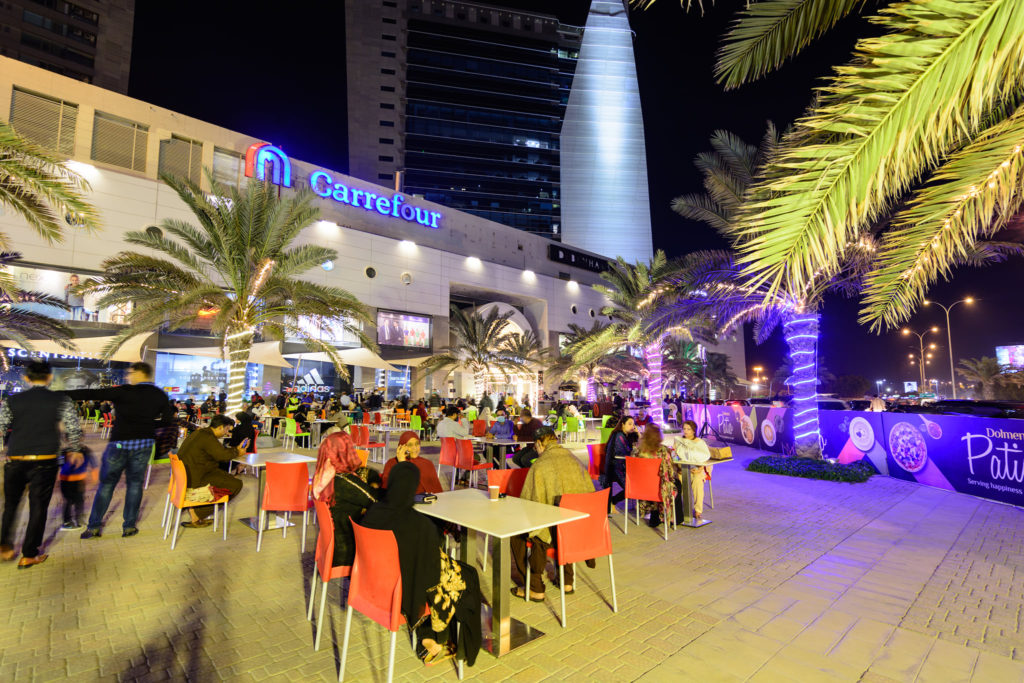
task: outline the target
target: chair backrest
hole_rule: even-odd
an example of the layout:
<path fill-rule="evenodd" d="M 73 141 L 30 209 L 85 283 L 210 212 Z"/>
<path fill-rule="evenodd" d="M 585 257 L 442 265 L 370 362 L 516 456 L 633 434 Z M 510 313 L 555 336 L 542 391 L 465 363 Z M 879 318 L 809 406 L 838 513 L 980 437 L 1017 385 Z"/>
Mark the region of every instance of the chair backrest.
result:
<path fill-rule="evenodd" d="M 376 424 L 381 424 L 381 421 L 382 417 L 380 412 L 375 412 L 373 415 L 373 423 Z"/>
<path fill-rule="evenodd" d="M 491 469 L 487 471 L 487 481 L 488 487 L 493 486 L 499 486 L 499 493 L 507 493 L 510 478 L 513 472 L 518 470 L 510 469 Z"/>
<path fill-rule="evenodd" d="M 607 427 L 607 423 L 608 423 L 612 416 L 613 415 L 604 415 L 600 417 L 602 417 L 601 426 L 603 428 Z"/>
<path fill-rule="evenodd" d="M 285 434 L 288 436 L 295 436 L 297 432 L 296 426 L 296 422 L 293 418 L 285 418 Z"/>
<path fill-rule="evenodd" d="M 441 437 L 441 447 L 439 461 L 439 465 L 456 466 L 458 462 L 456 440 L 454 437 Z"/>
<path fill-rule="evenodd" d="M 112 427 L 113 423 L 113 417 L 114 417 L 112 412 L 108 412 L 103 414 L 103 420 L 105 429 L 106 428 Z"/>
<path fill-rule="evenodd" d="M 559 507 L 588 513 L 589 517 L 556 526 L 558 563 L 562 565 L 610 555 L 612 551 L 608 513 L 609 488 L 591 493 L 579 494 L 562 494 Z"/>
<path fill-rule="evenodd" d="M 365 425 L 352 425 L 350 428 L 350 434 L 356 446 L 367 446 L 369 442 L 369 428 Z"/>
<path fill-rule="evenodd" d="M 526 478 L 531 468 L 526 468 L 517 468 L 510 470 L 511 474 L 509 478 L 506 491 L 507 495 L 514 497 L 520 497 L 525 483 Z"/>
<path fill-rule="evenodd" d="M 626 456 L 625 496 L 629 499 L 661 502 L 659 469 L 661 464 L 661 458 L 643 458 Z"/>
<path fill-rule="evenodd" d="M 351 571 L 351 566 L 333 566 L 334 547 L 335 543 L 334 532 L 334 524 L 330 509 L 327 504 L 315 499 L 314 506 L 319 531 L 315 552 L 315 558 L 317 569 L 323 582 L 327 582 L 331 579 L 349 575 Z"/>
<path fill-rule="evenodd" d="M 473 452 L 473 442 L 468 439 L 455 439 L 457 450 L 457 467 L 467 469 L 472 467 L 476 464 Z"/>
<path fill-rule="evenodd" d="M 606 445 L 608 441 L 613 430 L 613 428 L 609 427 L 602 427 L 600 430 L 600 442 Z"/>
<path fill-rule="evenodd" d="M 255 436 L 254 440 L 250 445 L 252 450 L 251 451 L 254 455 L 258 452 L 257 448 L 257 444 L 260 433 L 260 428 L 254 428 Z"/>
<path fill-rule="evenodd" d="M 580 420 L 575 417 L 569 417 L 566 422 L 566 427 L 568 431 L 573 432 L 579 431 L 580 427 Z"/>
<path fill-rule="evenodd" d="M 361 449 L 356 449 L 356 455 L 360 458 L 362 467 L 365 467 L 367 463 L 369 455 L 369 451 Z"/>
<path fill-rule="evenodd" d="M 402 588 L 397 543 L 392 531 L 370 529 L 353 522 L 352 526 L 355 540 L 355 558 L 352 567 L 347 604 L 391 631 L 397 631 L 405 620 L 401 613 Z"/>
<path fill-rule="evenodd" d="M 171 457 L 171 478 L 169 492 L 171 501 L 174 506 L 179 508 L 183 506 L 187 485 L 187 474 L 183 463 L 177 456 Z"/>
<path fill-rule="evenodd" d="M 487 422 L 484 420 L 472 420 L 472 435 L 476 437 L 483 437 L 487 432 Z"/>
<path fill-rule="evenodd" d="M 422 420 L 421 416 L 414 414 L 410 416 L 410 430 L 418 430 L 422 429 Z"/>
<path fill-rule="evenodd" d="M 309 472 L 307 464 L 302 462 L 296 463 L 281 463 L 267 462 L 266 467 L 266 473 L 262 509 L 277 511 L 302 511 L 308 509 Z"/>
<path fill-rule="evenodd" d="M 604 472 L 606 444 L 600 443 L 598 444 L 592 444 L 587 446 L 589 457 L 589 464 L 588 473 L 592 480 L 600 477 Z"/>

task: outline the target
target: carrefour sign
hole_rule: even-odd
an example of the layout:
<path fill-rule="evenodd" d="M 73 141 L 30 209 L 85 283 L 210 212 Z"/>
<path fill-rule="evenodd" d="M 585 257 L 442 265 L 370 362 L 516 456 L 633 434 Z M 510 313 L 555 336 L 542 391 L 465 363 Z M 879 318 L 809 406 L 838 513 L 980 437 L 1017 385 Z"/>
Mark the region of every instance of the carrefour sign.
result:
<path fill-rule="evenodd" d="M 331 174 L 324 171 L 316 171 L 310 175 L 309 184 L 313 192 L 323 198 L 369 211 L 373 211 L 383 216 L 417 223 L 438 230 L 443 214 L 407 203 L 404 194 L 396 193 L 386 196 L 348 186 L 335 180 Z M 291 162 L 280 148 L 266 143 L 256 143 L 247 149 L 245 165 L 245 176 L 286 187 L 292 187 Z"/>

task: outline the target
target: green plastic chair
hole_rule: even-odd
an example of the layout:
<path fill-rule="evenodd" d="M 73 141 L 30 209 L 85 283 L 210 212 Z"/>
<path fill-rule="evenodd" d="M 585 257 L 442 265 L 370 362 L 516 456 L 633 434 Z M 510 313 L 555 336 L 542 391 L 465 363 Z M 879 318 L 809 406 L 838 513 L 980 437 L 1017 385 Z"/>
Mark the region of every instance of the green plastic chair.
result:
<path fill-rule="evenodd" d="M 565 422 L 564 429 L 574 440 L 577 439 L 580 432 L 580 422 L 577 418 L 570 416 Z"/>
<path fill-rule="evenodd" d="M 310 433 L 308 432 L 297 432 L 297 422 L 292 418 L 285 418 L 285 435 L 284 444 L 287 444 L 289 438 L 291 438 L 293 447 L 296 447 L 296 437 L 306 437 L 306 443 L 308 448 Z"/>
<path fill-rule="evenodd" d="M 422 441 L 423 436 L 423 432 L 422 419 L 420 415 L 413 414 L 410 418 L 410 430 L 416 432 Z"/>
<path fill-rule="evenodd" d="M 614 428 L 603 427 L 600 429 L 601 439 L 601 443 L 607 443 L 610 436 Z"/>
<path fill-rule="evenodd" d="M 144 485 L 144 489 L 148 489 L 152 468 L 154 464 L 168 464 L 171 462 L 170 455 L 164 458 L 157 459 L 155 456 L 155 443 L 151 449 L 151 454 Z"/>
<path fill-rule="evenodd" d="M 606 427 L 608 422 L 611 418 L 613 416 L 609 415 L 603 415 L 602 418 L 601 427 L 602 429 Z"/>

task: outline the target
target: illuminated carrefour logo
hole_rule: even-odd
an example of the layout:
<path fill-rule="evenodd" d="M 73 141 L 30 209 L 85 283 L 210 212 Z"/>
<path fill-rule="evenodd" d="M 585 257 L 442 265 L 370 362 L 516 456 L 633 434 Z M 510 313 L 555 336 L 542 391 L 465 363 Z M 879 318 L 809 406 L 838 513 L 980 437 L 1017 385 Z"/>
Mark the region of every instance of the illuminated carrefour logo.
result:
<path fill-rule="evenodd" d="M 318 196 L 368 211 L 373 211 L 383 216 L 401 219 L 435 229 L 439 228 L 439 222 L 444 214 L 406 203 L 406 197 L 399 193 L 393 193 L 389 196 L 379 195 L 368 190 L 356 189 L 335 181 L 331 174 L 324 171 L 314 171 L 309 178 L 310 187 Z M 287 187 L 292 187 L 290 161 L 280 148 L 266 143 L 256 143 L 249 147 L 246 154 L 245 176 Z"/>
<path fill-rule="evenodd" d="M 250 146 L 247 151 L 245 165 L 245 176 L 263 181 L 267 181 L 267 165 L 271 167 L 270 183 L 287 187 L 292 187 L 290 161 L 281 149 L 267 143 L 257 143 Z"/>

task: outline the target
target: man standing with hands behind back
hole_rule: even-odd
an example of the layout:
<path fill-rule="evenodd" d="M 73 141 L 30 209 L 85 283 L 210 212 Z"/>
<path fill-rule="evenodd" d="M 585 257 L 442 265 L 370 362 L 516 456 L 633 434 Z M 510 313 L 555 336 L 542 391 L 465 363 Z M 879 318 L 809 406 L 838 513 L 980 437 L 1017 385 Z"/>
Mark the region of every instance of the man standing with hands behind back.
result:
<path fill-rule="evenodd" d="M 22 558 L 18 564 L 19 570 L 44 562 L 49 555 L 38 553 L 45 531 L 46 515 L 58 472 L 58 455 L 61 437 L 59 427 L 62 423 L 71 447 L 66 456 L 72 464 L 80 464 L 82 460 L 80 422 L 71 399 L 46 388 L 52 379 L 52 367 L 44 361 L 32 361 L 25 369 L 25 379 L 31 386 L 25 391 L 10 396 L 0 408 L 0 435 L 5 435 L 9 426 L 13 430 L 6 441 L 8 460 L 4 467 L 4 506 L 0 536 L 0 560 L 12 561 L 16 554 L 13 548 L 13 525 L 19 503 L 27 485 L 29 502 L 29 518 L 22 546 Z"/>
<path fill-rule="evenodd" d="M 103 519 L 110 504 L 114 489 L 125 472 L 126 491 L 123 509 L 123 538 L 138 534 L 137 521 L 142 498 L 144 477 L 155 442 L 157 426 L 170 425 L 174 416 L 167 394 L 153 384 L 153 369 L 148 363 L 138 362 L 129 366 L 128 377 L 129 384 L 110 388 L 78 390 L 63 392 L 73 400 L 110 400 L 114 406 L 115 417 L 108 444 L 103 454 L 100 475 L 100 485 L 95 495 L 87 529 L 80 535 L 83 540 L 102 536 Z"/>

